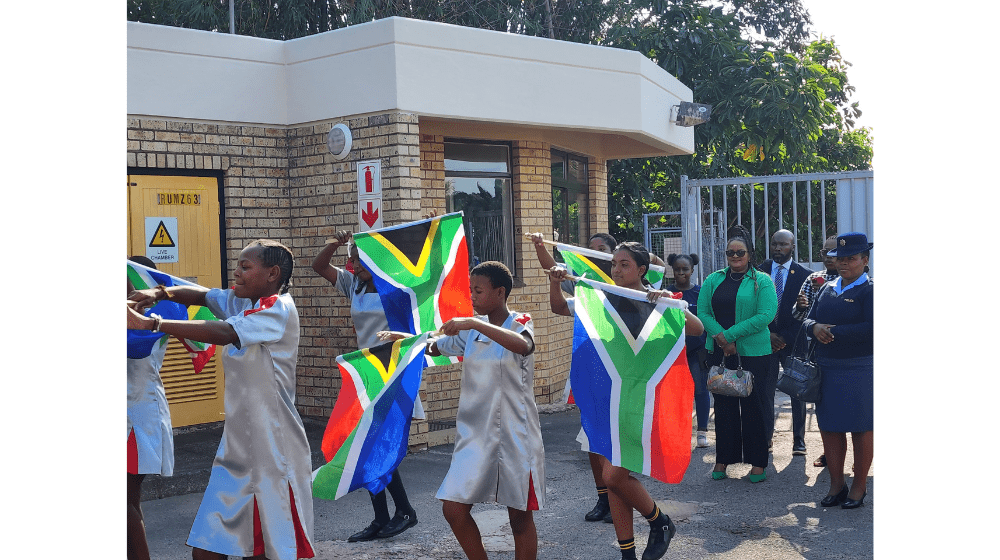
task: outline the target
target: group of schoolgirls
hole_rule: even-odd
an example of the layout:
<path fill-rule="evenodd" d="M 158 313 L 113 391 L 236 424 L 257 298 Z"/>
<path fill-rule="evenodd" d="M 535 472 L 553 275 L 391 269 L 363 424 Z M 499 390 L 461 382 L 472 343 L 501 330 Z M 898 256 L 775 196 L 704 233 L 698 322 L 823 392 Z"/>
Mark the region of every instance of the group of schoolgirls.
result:
<path fill-rule="evenodd" d="M 176 286 L 129 291 L 127 328 L 224 346 L 226 422 L 208 485 L 187 541 L 195 560 L 235 557 L 289 560 L 314 557 L 310 451 L 303 424 L 294 404 L 300 321 L 289 290 L 293 265 L 292 251 L 276 241 L 260 240 L 250 243 L 238 256 L 231 290 Z M 443 503 L 443 513 L 466 556 L 472 560 L 488 558 L 471 509 L 475 503 L 496 502 L 507 506 L 517 560 L 536 559 L 538 539 L 532 512 L 545 504 L 544 450 L 533 391 L 534 331 L 531 316 L 507 308 L 513 277 L 505 265 L 492 261 L 479 264 L 470 272 L 470 295 L 475 316 L 450 319 L 439 328 L 440 336 L 428 343 L 427 354 L 463 357 L 456 440 L 451 465 L 436 495 Z M 149 558 L 137 495 L 142 475 L 153 472 L 169 476 L 173 461 L 168 412 L 157 372 L 163 358 L 162 353 L 129 370 L 129 558 Z M 590 455 L 600 502 L 586 519 L 612 518 L 623 559 L 636 559 L 631 512 L 635 509 L 649 521 L 650 535 L 642 560 L 662 558 L 676 529 L 669 517 L 660 511 L 640 481 L 599 455 Z M 350 242 L 351 234 L 341 230 L 319 253 L 311 266 L 349 300 L 359 349 L 413 335 L 390 331 L 373 279 L 351 243 L 348 263 L 353 272 L 329 264 L 338 248 Z M 385 491 L 371 496 L 376 519 L 349 539 L 352 543 L 397 535 L 418 523 L 397 470 L 387 488 L 396 507 L 395 515 L 389 518 Z M 613 247 L 612 276 L 616 284 L 648 293 L 650 302 L 670 292 L 650 289 L 642 282 L 651 256 L 639 243 L 624 243 Z M 573 314 L 573 300 L 561 292 L 568 272 L 542 258 L 541 234 L 533 238 L 549 278 L 551 310 L 560 315 Z M 157 314 L 158 303 L 166 300 L 185 306 L 206 305 L 220 321 L 174 320 Z M 686 311 L 687 334 L 701 334 L 701 321 Z M 418 399 L 413 417 L 424 416 Z M 161 434 L 158 438 L 134 437 L 149 432 Z M 139 406 L 144 399 L 155 406 Z"/>

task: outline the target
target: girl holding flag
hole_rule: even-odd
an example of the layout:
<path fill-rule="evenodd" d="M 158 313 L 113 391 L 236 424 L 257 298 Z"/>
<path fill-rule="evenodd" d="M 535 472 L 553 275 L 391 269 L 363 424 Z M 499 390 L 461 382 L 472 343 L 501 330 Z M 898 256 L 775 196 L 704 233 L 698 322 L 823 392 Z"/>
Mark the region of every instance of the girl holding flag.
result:
<path fill-rule="evenodd" d="M 302 421 L 295 407 L 295 370 L 299 338 L 299 316 L 288 290 L 293 267 L 292 251 L 280 243 L 264 239 L 251 242 L 240 254 L 234 274 L 233 289 L 208 289 L 198 286 L 177 286 L 137 291 L 129 296 L 127 328 L 158 332 L 226 347 L 223 362 L 226 374 L 225 393 L 226 419 L 222 439 L 213 465 L 210 480 L 187 542 L 195 560 L 224 559 L 229 556 L 290 560 L 312 557 L 313 517 L 310 450 Z M 166 298 L 181 304 L 207 306 L 220 321 L 169 321 L 155 314 L 147 318 L 136 312 Z"/>
<path fill-rule="evenodd" d="M 353 271 L 347 271 L 331 265 L 331 257 L 342 245 L 351 243 L 352 233 L 347 231 L 338 231 L 312 262 L 313 270 L 334 285 L 350 302 L 352 319 L 359 349 L 369 348 L 383 343 L 375 336 L 378 332 L 388 330 L 389 326 L 383 306 L 370 272 L 363 265 L 356 245 L 349 244 L 349 263 Z M 347 542 L 361 542 L 398 535 L 418 523 L 415 511 L 409 501 L 397 468 L 392 474 L 387 487 L 397 510 L 390 520 L 385 490 L 376 494 L 369 492 L 376 518 L 365 528 L 349 537 Z M 418 396 L 415 404 L 413 418 L 425 418 L 423 409 Z"/>
<path fill-rule="evenodd" d="M 649 523 L 650 533 L 647 546 L 642 555 L 642 560 L 656 560 L 664 556 L 676 529 L 670 517 L 661 511 L 641 482 L 632 476 L 629 470 L 613 465 L 604 457 L 603 462 L 603 480 L 609 491 L 609 501 L 616 534 L 623 560 L 636 560 L 634 532 L 631 513 L 633 509 L 643 515 Z M 647 293 L 647 299 L 652 302 L 663 296 L 674 297 L 670 292 L 663 290 L 649 290 L 644 282 L 650 262 L 650 255 L 642 245 L 634 242 L 623 242 L 616 247 L 613 255 L 611 276 L 617 286 Z M 566 270 L 558 267 L 552 267 L 546 271 L 550 280 L 550 306 L 553 312 L 560 315 L 571 316 L 575 314 L 575 298 L 565 298 L 559 284 L 568 277 Z M 703 332 L 703 326 L 696 316 L 685 310 L 685 326 L 687 334 L 697 336 Z"/>
<path fill-rule="evenodd" d="M 459 317 L 448 320 L 438 329 L 444 336 L 434 340 L 428 347 L 428 355 L 464 356 L 457 418 L 457 435 L 450 467 L 436 495 L 443 503 L 443 514 L 469 560 L 486 560 L 487 556 L 479 528 L 470 512 L 475 503 L 497 502 L 506 506 L 515 543 L 515 560 L 527 560 L 537 558 L 537 533 L 532 512 L 544 506 L 545 488 L 544 457 L 540 424 L 533 391 L 534 358 L 533 323 L 530 315 L 510 310 L 506 302 L 513 284 L 512 274 L 503 263 L 488 261 L 475 266 L 470 274 L 470 291 L 475 317 Z M 407 333 L 385 332 L 380 334 L 382 341 L 409 337 Z"/>
<path fill-rule="evenodd" d="M 162 381 L 159 374 L 167 349 L 167 337 L 166 333 L 131 330 L 127 332 L 127 383 L 128 387 L 127 412 L 128 427 L 127 432 L 128 462 L 127 472 L 128 530 L 128 560 L 149 559 L 149 553 L 140 503 L 142 482 L 147 474 L 172 475 L 174 461 L 171 418 Z M 173 302 L 164 301 L 149 310 L 172 319 L 186 319 L 187 315 L 183 307 Z M 155 263 L 145 256 L 132 256 L 129 260 L 155 270 Z M 136 291 L 130 279 L 127 283 L 127 295 Z M 152 284 L 159 284 L 153 278 Z"/>

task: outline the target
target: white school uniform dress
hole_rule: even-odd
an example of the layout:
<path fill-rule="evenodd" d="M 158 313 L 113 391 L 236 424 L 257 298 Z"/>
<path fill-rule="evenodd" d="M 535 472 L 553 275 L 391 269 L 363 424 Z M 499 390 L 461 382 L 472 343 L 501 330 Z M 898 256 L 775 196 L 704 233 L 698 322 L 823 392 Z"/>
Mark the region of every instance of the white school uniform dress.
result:
<path fill-rule="evenodd" d="M 359 283 L 355 275 L 343 269 L 335 267 L 338 273 L 337 281 L 334 285 L 349 301 L 351 305 L 351 315 L 357 337 L 358 349 L 370 348 L 385 343 L 377 339 L 376 334 L 381 331 L 390 330 L 380 295 L 376 292 L 356 293 Z M 414 402 L 413 419 L 425 419 L 426 415 L 418 394 Z"/>
<path fill-rule="evenodd" d="M 442 355 L 464 356 L 457 421 L 456 441 L 450 468 L 436 495 L 438 499 L 467 504 L 493 502 L 524 511 L 532 501 L 543 508 L 545 492 L 544 453 L 539 419 L 533 392 L 534 355 L 522 356 L 510 351 L 474 329 L 438 339 L 437 346 Z M 529 315 L 511 312 L 502 326 L 518 334 L 527 333 L 533 337 L 533 324 Z M 529 476 L 534 495 L 529 497 Z"/>
<path fill-rule="evenodd" d="M 158 474 L 162 476 L 172 476 L 174 460 L 171 417 L 162 382 L 159 373 L 166 353 L 168 336 L 164 334 L 153 346 L 150 356 L 137 359 L 127 359 L 127 381 L 128 387 L 127 410 L 128 423 L 127 436 L 134 432 L 138 462 L 136 474 Z"/>
<path fill-rule="evenodd" d="M 232 325 L 239 337 L 239 345 L 224 346 L 226 420 L 222 438 L 212 469 L 210 480 L 187 542 L 191 546 L 231 556 L 245 557 L 254 556 L 254 508 L 258 510 L 264 553 L 270 560 L 289 560 L 312 557 L 313 517 L 310 449 L 302 421 L 295 407 L 295 369 L 300 331 L 297 310 L 289 293 L 261 299 L 256 308 L 249 299 L 236 298 L 232 290 L 213 289 L 206 296 L 207 307 L 216 315 Z M 300 549 L 296 536 L 296 525 L 301 529 L 304 540 Z"/>

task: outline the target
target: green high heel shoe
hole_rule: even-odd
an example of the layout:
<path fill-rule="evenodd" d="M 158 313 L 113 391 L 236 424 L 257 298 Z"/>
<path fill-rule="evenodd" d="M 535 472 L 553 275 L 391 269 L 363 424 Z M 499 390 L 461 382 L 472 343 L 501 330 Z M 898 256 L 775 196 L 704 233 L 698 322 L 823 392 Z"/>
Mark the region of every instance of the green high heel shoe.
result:
<path fill-rule="evenodd" d="M 759 474 L 748 474 L 748 478 L 751 483 L 758 483 L 766 480 L 766 469 Z"/>
<path fill-rule="evenodd" d="M 727 478 L 727 475 L 725 471 L 725 466 L 724 466 L 722 471 L 717 471 L 713 470 L 711 474 L 712 474 L 713 481 L 714 480 L 722 480 Z"/>

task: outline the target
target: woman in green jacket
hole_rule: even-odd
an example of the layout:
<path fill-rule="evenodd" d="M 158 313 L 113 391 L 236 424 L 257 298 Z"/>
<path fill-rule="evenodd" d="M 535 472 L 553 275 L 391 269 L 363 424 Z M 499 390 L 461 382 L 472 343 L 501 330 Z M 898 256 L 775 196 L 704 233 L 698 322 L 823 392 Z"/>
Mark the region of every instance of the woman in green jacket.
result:
<path fill-rule="evenodd" d="M 740 365 L 757 379 L 763 379 L 766 374 L 771 347 L 768 326 L 777 313 L 777 300 L 774 286 L 770 276 L 757 270 L 753 264 L 753 246 L 750 234 L 740 225 L 729 230 L 726 254 L 729 266 L 708 276 L 703 284 L 698 301 L 698 315 L 708 335 L 706 343 L 710 366 L 725 362 L 726 368 L 735 369 Z M 716 464 L 711 477 L 717 481 L 726 478 L 726 466 L 735 463 L 749 463 L 753 466 L 748 477 L 752 483 L 766 480 L 768 449 L 765 415 L 773 413 L 773 398 L 769 401 L 764 391 L 753 391 L 745 398 L 715 395 Z"/>

